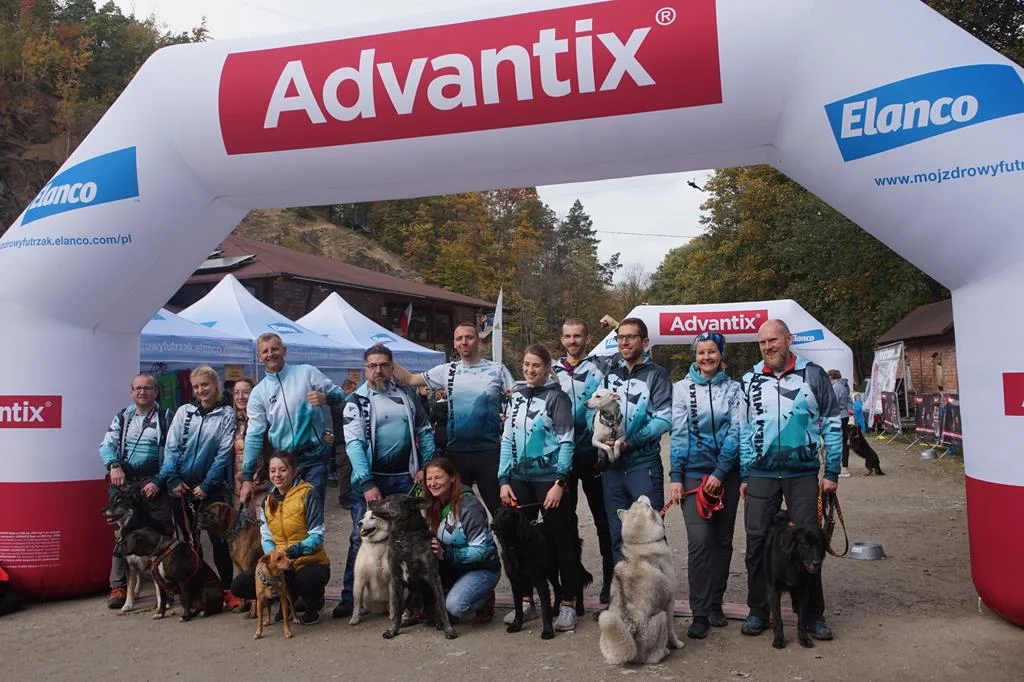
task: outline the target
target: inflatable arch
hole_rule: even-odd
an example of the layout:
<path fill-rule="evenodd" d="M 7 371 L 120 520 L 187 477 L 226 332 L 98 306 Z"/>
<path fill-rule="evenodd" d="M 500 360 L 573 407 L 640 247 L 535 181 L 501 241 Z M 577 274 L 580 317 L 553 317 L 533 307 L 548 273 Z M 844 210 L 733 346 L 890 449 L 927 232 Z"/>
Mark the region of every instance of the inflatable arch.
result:
<path fill-rule="evenodd" d="M 647 326 L 651 346 L 689 344 L 703 331 L 716 331 L 725 335 L 728 343 L 757 342 L 757 330 L 767 319 L 779 319 L 786 322 L 794 336 L 793 351 L 827 369 L 837 369 L 853 383 L 853 352 L 842 340 L 795 302 L 788 300 L 713 304 L 637 306 L 624 317 L 634 317 L 643 320 Z M 592 354 L 609 355 L 617 352 L 616 334 L 612 331 L 592 350 Z"/>
<path fill-rule="evenodd" d="M 969 529 L 974 583 L 984 602 L 1007 618 L 1024 624 L 1024 591 L 1016 573 L 1024 561 L 1024 544 L 1010 541 L 1024 525 L 1024 460 L 1016 451 L 1024 438 L 1023 355 L 994 352 L 1003 339 L 1024 339 L 1024 315 L 1011 302 L 1024 288 L 1024 232 L 1014 227 L 1024 208 L 1024 84 L 1021 69 L 915 0 L 779 0 L 638 0 L 586 3 L 534 0 L 370 26 L 325 29 L 299 35 L 170 47 L 154 55 L 86 139 L 0 241 L 0 311 L 8 360 L 0 385 L 0 553 L 16 585 L 31 595 L 66 596 L 104 586 L 110 533 L 96 512 L 105 502 L 96 445 L 115 410 L 128 402 L 128 382 L 139 357 L 139 330 L 249 209 L 361 201 L 763 163 L 779 168 L 953 290 L 965 435 Z"/>

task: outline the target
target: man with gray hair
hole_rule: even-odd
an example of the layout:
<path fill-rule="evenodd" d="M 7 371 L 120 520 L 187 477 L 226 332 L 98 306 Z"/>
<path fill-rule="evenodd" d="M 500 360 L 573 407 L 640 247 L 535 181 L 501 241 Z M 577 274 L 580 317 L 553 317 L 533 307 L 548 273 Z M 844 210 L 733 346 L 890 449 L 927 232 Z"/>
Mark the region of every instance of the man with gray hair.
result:
<path fill-rule="evenodd" d="M 295 456 L 300 477 L 314 486 L 323 504 L 325 499 L 328 462 L 332 446 L 325 439 L 325 433 L 331 430 L 328 416 L 325 420 L 325 405 L 340 405 L 346 399 L 342 390 L 320 371 L 309 365 L 286 365 L 287 347 L 278 334 L 264 333 L 257 338 L 257 355 L 266 370 L 266 375 L 252 390 L 247 407 L 248 423 L 243 450 L 243 481 L 240 498 L 245 503 L 252 494 L 252 482 L 265 433 L 274 451 L 289 451 Z"/>
<path fill-rule="evenodd" d="M 819 492 L 825 494 L 837 491 L 842 455 L 842 436 L 839 405 L 825 369 L 790 352 L 793 336 L 784 321 L 771 319 L 758 329 L 758 340 L 763 360 L 744 375 L 741 385 L 740 470 L 741 481 L 740 494 L 745 499 L 746 557 L 749 614 L 740 629 L 744 635 L 758 635 L 769 627 L 769 602 L 766 576 L 762 565 L 766 531 L 785 500 L 790 519 L 795 525 L 811 529 L 818 528 L 817 503 Z M 816 575 L 808 612 L 810 637 L 821 640 L 831 640 L 833 635 L 824 618 L 824 600 L 820 572 Z M 820 464 L 818 446 L 822 438 L 826 449 L 824 477 L 818 480 Z"/>

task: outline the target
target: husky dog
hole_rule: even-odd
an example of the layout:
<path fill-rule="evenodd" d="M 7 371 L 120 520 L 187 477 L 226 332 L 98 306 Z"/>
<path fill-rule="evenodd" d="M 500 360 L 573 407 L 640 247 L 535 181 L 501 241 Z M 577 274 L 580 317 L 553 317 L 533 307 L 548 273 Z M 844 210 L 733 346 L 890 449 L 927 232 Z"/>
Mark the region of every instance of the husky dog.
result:
<path fill-rule="evenodd" d="M 625 430 L 618 395 L 606 388 L 598 388 L 585 404 L 587 407 L 595 410 L 593 425 L 593 432 L 592 443 L 598 450 L 597 470 L 602 471 L 619 458 L 622 445 L 625 441 Z M 613 445 L 609 446 L 606 441 L 612 441 Z"/>
<path fill-rule="evenodd" d="M 389 522 L 375 516 L 369 508 L 358 522 L 361 542 L 356 558 L 354 572 L 353 612 L 349 622 L 352 626 L 359 624 L 364 613 L 387 613 L 389 607 L 391 576 L 388 555 L 388 539 L 390 532 Z"/>
<path fill-rule="evenodd" d="M 600 615 L 600 649 L 607 663 L 614 665 L 633 663 L 658 664 L 669 654 L 669 648 L 679 649 L 683 647 L 673 628 L 675 573 L 671 563 L 671 554 L 665 539 L 664 521 L 646 496 L 641 496 L 629 509 L 616 511 L 622 524 L 622 560 L 615 566 L 609 608 Z"/>

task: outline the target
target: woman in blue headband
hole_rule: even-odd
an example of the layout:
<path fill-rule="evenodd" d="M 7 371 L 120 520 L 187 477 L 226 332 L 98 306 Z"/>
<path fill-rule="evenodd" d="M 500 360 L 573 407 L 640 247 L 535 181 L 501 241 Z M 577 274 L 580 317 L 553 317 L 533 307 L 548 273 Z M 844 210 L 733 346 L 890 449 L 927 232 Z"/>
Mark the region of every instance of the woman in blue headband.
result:
<path fill-rule="evenodd" d="M 725 338 L 717 332 L 704 332 L 695 338 L 693 345 L 695 358 L 686 377 L 673 385 L 671 445 L 670 500 L 681 503 L 688 539 L 688 565 L 689 599 L 693 619 L 687 633 L 689 638 L 702 639 L 709 633 L 709 626 L 724 627 L 727 623 L 722 607 L 732 553 L 733 534 L 739 498 L 739 461 L 740 385 L 725 373 L 723 360 Z M 713 500 L 722 497 L 723 507 L 715 510 Z"/>

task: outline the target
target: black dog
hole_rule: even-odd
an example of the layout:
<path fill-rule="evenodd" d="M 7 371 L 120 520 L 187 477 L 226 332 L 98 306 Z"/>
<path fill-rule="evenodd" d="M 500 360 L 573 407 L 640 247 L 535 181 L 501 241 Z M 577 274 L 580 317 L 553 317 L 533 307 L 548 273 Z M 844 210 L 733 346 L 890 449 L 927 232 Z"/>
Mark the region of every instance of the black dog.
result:
<path fill-rule="evenodd" d="M 798 618 L 798 638 L 802 647 L 814 647 L 808 635 L 808 613 L 817 575 L 820 571 L 826 550 L 826 543 L 823 532 L 818 528 L 809 529 L 795 526 L 791 523 L 787 512 L 781 510 L 767 530 L 763 560 L 771 603 L 774 636 L 772 646 L 778 649 L 784 648 L 786 644 L 781 613 L 781 596 L 783 592 L 790 592 L 793 608 Z"/>
<path fill-rule="evenodd" d="M 116 540 L 120 541 L 132 531 L 142 528 L 150 529 L 162 534 L 168 530 L 168 525 L 164 522 L 153 517 L 142 493 L 140 484 L 126 484 L 125 486 L 115 489 L 111 492 L 108 504 L 101 511 L 109 525 L 115 526 Z"/>
<path fill-rule="evenodd" d="M 439 621 L 447 639 L 453 639 L 457 637 L 446 609 L 444 595 L 439 573 L 439 563 L 431 548 L 431 532 L 421 512 L 430 504 L 427 500 L 402 494 L 396 494 L 370 505 L 374 515 L 389 522 L 390 528 L 388 557 L 392 583 L 390 593 L 391 626 L 383 633 L 384 638 L 391 639 L 399 633 L 406 602 L 406 592 L 422 595 L 423 604 L 432 605 L 435 623 Z"/>
<path fill-rule="evenodd" d="M 187 544 L 149 529 L 137 529 L 128 534 L 114 552 L 120 556 L 136 555 L 150 558 L 152 575 L 157 591 L 158 612 L 153 618 L 164 618 L 168 604 L 168 597 L 171 593 L 180 595 L 183 609 L 181 621 L 185 622 L 198 615 L 207 616 L 218 613 L 222 610 L 224 593 L 221 583 L 214 572 Z"/>
<path fill-rule="evenodd" d="M 503 564 L 513 592 L 515 619 L 506 629 L 509 633 L 521 631 L 523 619 L 522 601 L 537 591 L 542 621 L 541 639 L 551 639 L 554 635 L 552 622 L 553 610 L 551 598 L 553 591 L 554 604 L 559 604 L 562 599 L 557 551 L 541 527 L 533 523 L 532 515 L 522 509 L 502 505 L 492 519 L 491 527 L 500 544 Z M 580 590 L 576 597 L 577 613 L 582 614 L 582 598 L 583 588 L 592 582 L 592 576 L 579 561 Z"/>
<path fill-rule="evenodd" d="M 867 475 L 876 474 L 881 475 L 885 475 L 880 466 L 880 460 L 879 456 L 864 437 L 859 428 L 853 427 L 849 429 L 848 438 L 848 444 L 850 449 L 857 455 L 864 459 L 867 470 Z"/>

